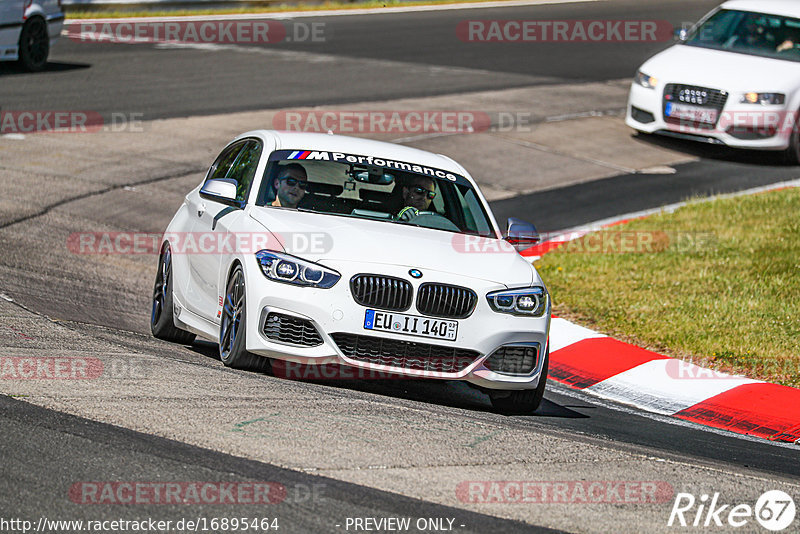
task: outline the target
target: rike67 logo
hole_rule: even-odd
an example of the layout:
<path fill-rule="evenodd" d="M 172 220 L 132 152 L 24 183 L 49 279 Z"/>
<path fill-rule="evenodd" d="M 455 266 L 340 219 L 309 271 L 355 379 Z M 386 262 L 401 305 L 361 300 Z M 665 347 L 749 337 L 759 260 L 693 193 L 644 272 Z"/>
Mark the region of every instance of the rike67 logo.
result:
<path fill-rule="evenodd" d="M 712 495 L 704 494 L 697 498 L 692 493 L 678 493 L 675 500 L 667 523 L 669 527 L 698 527 L 706 529 L 715 527 L 738 528 L 751 524 L 753 518 L 765 529 L 775 532 L 782 531 L 793 525 L 796 513 L 796 506 L 791 496 L 781 490 L 770 490 L 761 495 L 753 506 L 747 503 L 729 504 L 721 502 L 719 492 Z"/>

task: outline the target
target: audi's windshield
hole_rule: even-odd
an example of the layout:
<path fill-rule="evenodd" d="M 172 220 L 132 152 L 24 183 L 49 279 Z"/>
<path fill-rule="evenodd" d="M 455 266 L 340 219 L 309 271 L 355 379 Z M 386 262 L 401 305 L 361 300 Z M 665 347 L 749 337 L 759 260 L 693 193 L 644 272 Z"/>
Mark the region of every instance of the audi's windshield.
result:
<path fill-rule="evenodd" d="M 753 12 L 723 9 L 716 12 L 690 33 L 685 43 L 687 45 L 793 61 L 800 61 L 800 19 Z"/>

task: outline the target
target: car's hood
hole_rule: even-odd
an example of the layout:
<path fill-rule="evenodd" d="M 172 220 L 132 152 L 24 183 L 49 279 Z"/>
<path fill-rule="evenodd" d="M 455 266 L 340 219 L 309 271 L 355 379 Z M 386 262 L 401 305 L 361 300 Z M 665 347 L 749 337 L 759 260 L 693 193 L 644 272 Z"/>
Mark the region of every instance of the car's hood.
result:
<path fill-rule="evenodd" d="M 407 267 L 457 273 L 464 276 L 517 287 L 534 283 L 534 271 L 529 263 L 501 240 L 481 238 L 443 231 L 386 222 L 273 208 L 252 208 L 249 215 L 275 235 L 286 253 L 325 264 L 326 260 L 398 265 Z"/>
<path fill-rule="evenodd" d="M 800 85 L 800 62 L 772 59 L 725 51 L 707 49 L 688 45 L 674 45 L 645 62 L 640 68 L 641 71 L 658 79 L 660 84 L 672 83 L 689 84 L 735 92 L 747 92 L 752 91 L 789 93 Z"/>

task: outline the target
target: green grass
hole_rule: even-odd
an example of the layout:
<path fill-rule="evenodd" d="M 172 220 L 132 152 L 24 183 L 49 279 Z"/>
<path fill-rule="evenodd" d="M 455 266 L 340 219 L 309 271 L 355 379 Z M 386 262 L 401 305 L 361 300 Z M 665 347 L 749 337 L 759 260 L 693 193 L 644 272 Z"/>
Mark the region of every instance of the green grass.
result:
<path fill-rule="evenodd" d="M 398 0 L 367 0 L 350 2 L 342 1 L 332 1 L 290 4 L 278 4 L 266 6 L 257 6 L 233 8 L 205 9 L 159 10 L 127 10 L 113 9 L 69 10 L 66 14 L 66 19 L 122 18 L 131 17 L 175 17 L 199 15 L 211 15 L 265 13 L 295 11 L 338 10 L 395 7 L 403 7 L 496 1 L 497 0 L 423 0 L 402 2 Z"/>
<path fill-rule="evenodd" d="M 693 202 L 671 214 L 663 214 L 629 222 L 583 238 L 545 255 L 536 264 L 552 295 L 555 314 L 649 349 L 723 371 L 800 387 L 800 189 L 789 189 L 743 197 Z M 590 253 L 602 238 L 612 250 L 602 253 Z M 634 235 L 644 252 L 621 252 L 629 249 Z"/>

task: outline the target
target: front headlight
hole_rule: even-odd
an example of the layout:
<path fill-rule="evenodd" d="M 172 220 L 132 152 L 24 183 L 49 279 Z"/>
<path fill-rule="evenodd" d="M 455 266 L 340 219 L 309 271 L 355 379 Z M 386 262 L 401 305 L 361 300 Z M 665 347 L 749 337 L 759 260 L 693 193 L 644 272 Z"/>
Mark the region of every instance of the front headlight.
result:
<path fill-rule="evenodd" d="M 658 82 L 657 78 L 648 75 L 638 70 L 634 78 L 634 82 L 639 85 L 646 88 L 650 89 L 654 89 Z"/>
<path fill-rule="evenodd" d="M 779 93 L 765 93 L 750 92 L 743 94 L 739 103 L 769 105 L 781 105 L 785 103 L 785 94 Z"/>
<path fill-rule="evenodd" d="M 507 313 L 515 315 L 540 317 L 546 312 L 549 296 L 545 289 L 539 285 L 529 288 L 498 291 L 487 294 L 487 299 L 491 308 L 495 311 L 501 313 Z"/>
<path fill-rule="evenodd" d="M 301 286 L 307 286 L 327 289 L 334 286 L 341 277 L 339 273 L 315 263 L 304 260 L 287 254 L 266 250 L 261 250 L 255 254 L 264 275 L 271 280 Z"/>

